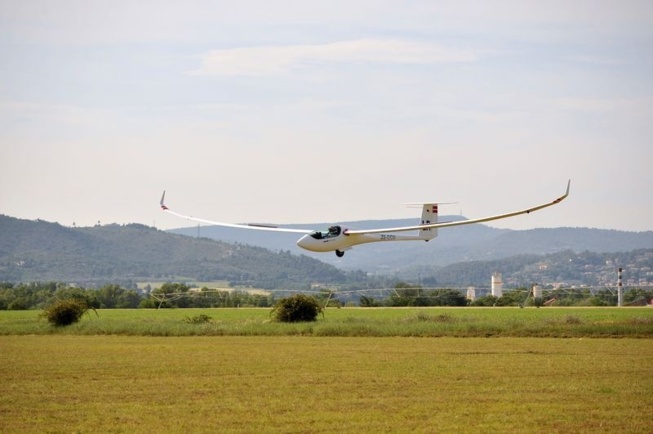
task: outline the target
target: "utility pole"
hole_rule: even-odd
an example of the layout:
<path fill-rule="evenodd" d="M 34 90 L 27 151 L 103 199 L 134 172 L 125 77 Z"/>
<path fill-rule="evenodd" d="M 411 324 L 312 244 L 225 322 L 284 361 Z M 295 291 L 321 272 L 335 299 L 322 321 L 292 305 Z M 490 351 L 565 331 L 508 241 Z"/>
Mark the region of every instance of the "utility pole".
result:
<path fill-rule="evenodd" d="M 618 269 L 618 306 L 621 307 L 623 306 L 623 297 L 622 276 L 622 269 L 620 266 Z"/>

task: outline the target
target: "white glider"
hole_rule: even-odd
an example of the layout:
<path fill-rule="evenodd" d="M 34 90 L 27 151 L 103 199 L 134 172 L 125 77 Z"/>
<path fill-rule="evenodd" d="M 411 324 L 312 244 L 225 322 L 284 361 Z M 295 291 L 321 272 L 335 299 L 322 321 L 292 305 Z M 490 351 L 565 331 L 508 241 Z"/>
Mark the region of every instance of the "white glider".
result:
<path fill-rule="evenodd" d="M 438 203 L 426 203 L 422 204 L 421 224 L 411 226 L 363 230 L 350 230 L 334 224 L 325 231 L 310 229 L 301 229 L 283 228 L 272 225 L 248 223 L 239 224 L 225 223 L 202 219 L 177 213 L 168 208 L 164 203 L 165 195 L 165 190 L 160 201 L 161 209 L 168 213 L 185 219 L 207 224 L 227 227 L 258 230 L 297 233 L 304 234 L 297 242 L 298 246 L 306 250 L 314 252 L 329 252 L 334 251 L 338 257 L 342 257 L 345 251 L 356 245 L 374 242 L 389 241 L 428 241 L 436 237 L 438 228 L 451 227 L 492 221 L 530 213 L 560 203 L 569 195 L 571 181 L 569 179 L 565 194 L 553 201 L 522 210 L 486 217 L 468 220 L 445 222 L 438 222 Z M 398 232 L 417 231 L 416 235 L 397 234 Z"/>

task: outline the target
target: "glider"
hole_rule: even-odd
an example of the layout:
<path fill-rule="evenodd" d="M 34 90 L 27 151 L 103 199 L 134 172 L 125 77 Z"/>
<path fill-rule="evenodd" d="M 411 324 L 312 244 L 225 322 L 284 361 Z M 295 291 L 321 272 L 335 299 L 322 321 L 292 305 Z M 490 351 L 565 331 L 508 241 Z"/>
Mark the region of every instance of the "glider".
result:
<path fill-rule="evenodd" d="M 428 241 L 436 237 L 438 228 L 444 228 L 485 222 L 507 218 L 540 210 L 559 203 L 565 199 L 569 194 L 571 180 L 569 180 L 564 194 L 553 201 L 522 210 L 486 217 L 468 220 L 445 222 L 438 222 L 438 203 L 421 203 L 422 211 L 420 224 L 412 226 L 386 228 L 382 229 L 352 230 L 336 225 L 331 226 L 325 231 L 310 229 L 302 229 L 284 228 L 273 225 L 249 223 L 235 224 L 212 221 L 181 214 L 173 211 L 164 203 L 165 195 L 165 190 L 160 201 L 160 206 L 162 210 L 175 216 L 205 224 L 236 228 L 282 232 L 298 233 L 303 235 L 297 242 L 298 246 L 306 250 L 314 252 L 334 252 L 338 257 L 342 257 L 346 251 L 356 245 L 375 242 L 388 241 Z M 400 234 L 411 231 L 418 233 L 410 235 Z"/>

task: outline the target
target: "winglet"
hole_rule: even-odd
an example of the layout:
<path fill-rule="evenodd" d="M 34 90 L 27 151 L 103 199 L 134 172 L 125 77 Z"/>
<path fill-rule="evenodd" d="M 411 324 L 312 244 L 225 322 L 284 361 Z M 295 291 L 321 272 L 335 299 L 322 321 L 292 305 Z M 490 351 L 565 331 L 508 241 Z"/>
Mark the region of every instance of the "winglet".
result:
<path fill-rule="evenodd" d="M 168 210 L 168 208 L 164 203 L 165 195 L 165 191 L 164 191 L 161 198 L 160 203 L 161 209 L 164 210 Z"/>
<path fill-rule="evenodd" d="M 570 187 L 571 179 L 569 179 L 565 194 L 552 202 L 555 204 L 556 204 L 560 202 L 566 198 L 569 194 L 570 190 Z"/>

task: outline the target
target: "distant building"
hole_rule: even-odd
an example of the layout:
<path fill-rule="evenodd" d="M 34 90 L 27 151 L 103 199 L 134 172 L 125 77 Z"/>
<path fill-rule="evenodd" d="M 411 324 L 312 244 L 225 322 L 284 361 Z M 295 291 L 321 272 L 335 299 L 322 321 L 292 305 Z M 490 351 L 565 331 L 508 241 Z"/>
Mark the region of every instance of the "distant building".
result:
<path fill-rule="evenodd" d="M 492 296 L 499 298 L 502 297 L 502 288 L 503 286 L 502 277 L 501 273 L 496 272 L 492 274 L 491 285 L 491 292 Z"/>
<path fill-rule="evenodd" d="M 532 290 L 534 299 L 535 298 L 542 298 L 542 293 L 543 295 L 542 288 L 542 287 L 538 285 L 533 285 Z"/>

